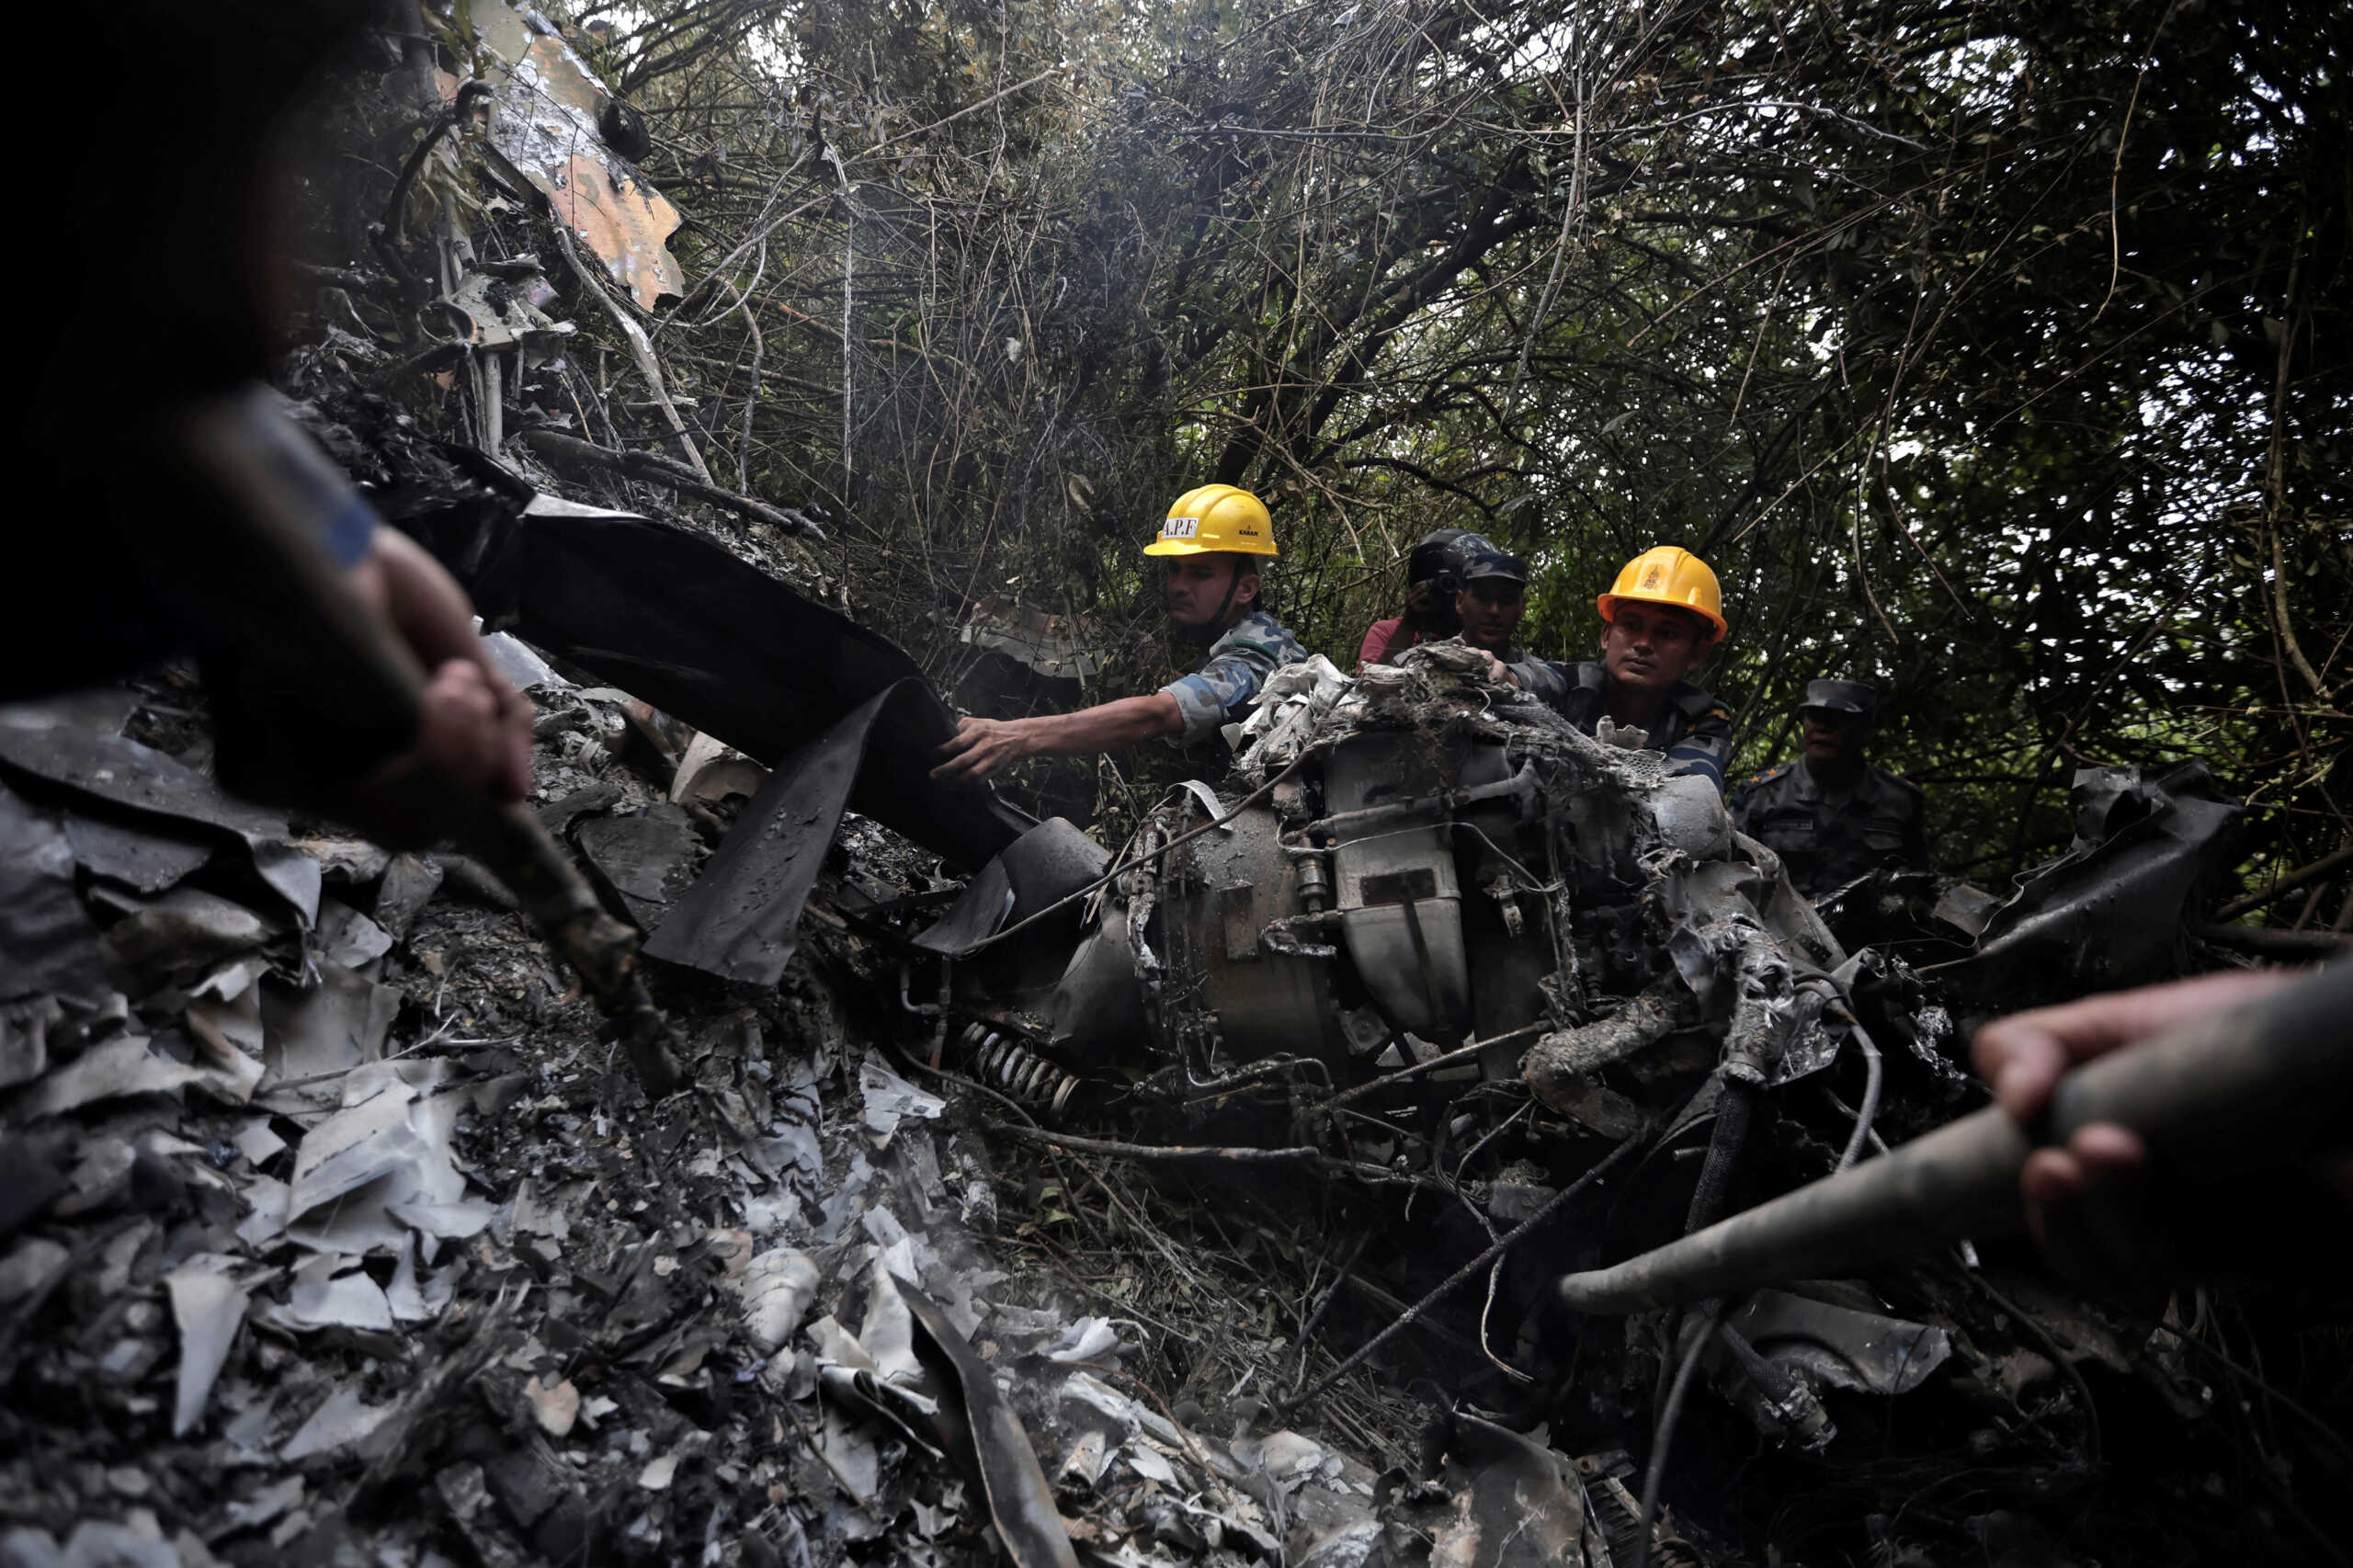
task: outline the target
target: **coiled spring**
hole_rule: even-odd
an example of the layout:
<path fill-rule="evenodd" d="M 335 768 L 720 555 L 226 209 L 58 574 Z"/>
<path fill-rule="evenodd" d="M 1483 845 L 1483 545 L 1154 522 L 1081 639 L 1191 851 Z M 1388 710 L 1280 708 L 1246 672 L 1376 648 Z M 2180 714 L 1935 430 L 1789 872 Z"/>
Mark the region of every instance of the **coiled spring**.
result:
<path fill-rule="evenodd" d="M 968 1027 L 961 1038 L 962 1065 L 971 1075 L 1017 1102 L 1051 1117 L 1059 1117 L 1079 1086 L 1081 1081 L 1015 1038 L 977 1022 Z"/>

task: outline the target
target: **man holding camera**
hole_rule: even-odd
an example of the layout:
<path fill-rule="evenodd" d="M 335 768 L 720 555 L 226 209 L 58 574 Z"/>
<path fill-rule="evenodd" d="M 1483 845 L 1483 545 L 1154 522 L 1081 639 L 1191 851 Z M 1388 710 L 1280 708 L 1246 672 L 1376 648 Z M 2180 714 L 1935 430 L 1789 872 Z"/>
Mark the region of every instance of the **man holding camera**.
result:
<path fill-rule="evenodd" d="M 1455 637 L 1464 627 L 1457 609 L 1468 566 L 1479 557 L 1498 553 L 1497 547 L 1483 536 L 1457 527 L 1431 532 L 1415 547 L 1408 558 L 1408 593 L 1404 615 L 1375 621 L 1368 630 L 1360 646 L 1359 667 L 1386 662 L 1409 647 Z"/>

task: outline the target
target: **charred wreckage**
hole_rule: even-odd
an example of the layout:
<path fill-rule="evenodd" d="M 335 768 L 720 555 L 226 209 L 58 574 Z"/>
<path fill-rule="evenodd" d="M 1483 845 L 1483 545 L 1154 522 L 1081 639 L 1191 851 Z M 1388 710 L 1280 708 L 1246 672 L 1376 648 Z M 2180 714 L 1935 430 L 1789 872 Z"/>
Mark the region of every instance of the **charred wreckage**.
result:
<path fill-rule="evenodd" d="M 532 878 L 494 875 L 477 850 L 402 856 L 225 795 L 199 685 L 176 668 L 112 690 L 0 713 L 0 1564 L 847 1562 L 1423 1564 L 2176 1561 L 2227 1547 L 2292 1560 L 2316 1534 L 2296 1493 L 2353 1481 L 2353 1457 L 2262 1377 L 2259 1330 L 2204 1287 L 2114 1307 L 2052 1285 L 1983 1180 L 2018 1156 L 1956 1053 L 1971 1019 L 2181 971 L 2241 812 L 2200 768 L 2084 770 L 2075 845 L 2002 899 L 1918 874 L 1877 874 L 1811 903 L 1729 821 L 1713 785 L 1576 732 L 1445 643 L 1350 677 L 1314 659 L 1271 678 L 1222 778 L 1173 788 L 1115 854 L 1063 819 L 928 777 L 953 715 L 904 650 L 793 586 L 782 545 L 819 521 L 713 485 L 616 290 L 648 309 L 685 286 L 662 241 L 678 221 L 606 124 L 610 97 L 542 17 L 477 3 L 487 62 L 406 164 L 473 119 L 507 188 L 544 199 L 563 265 L 622 326 L 684 462 L 500 419 L 571 332 L 533 256 L 483 261 L 445 237 L 447 335 L 406 370 L 466 375 L 483 415 L 469 444 L 434 442 L 365 385 L 389 355 L 336 327 L 287 371 L 317 443 L 472 593 L 494 653 L 539 705 L 534 802 L 501 830 Z M 561 495 L 538 461 L 657 484 L 746 524 L 724 535 Z M 2343 1114 L 2342 1091 L 2296 1103 L 2262 1099 L 2212 1154 Z M 965 642 L 1074 690 L 1083 657 L 1034 657 L 1015 608 Z M 1089 1228 L 1070 1168 L 1108 1205 L 1085 1270 L 1053 1234 Z M 2343 974 L 2282 1036 L 2328 1045 Z M 2261 1236 L 2298 1221 L 2223 1209 L 2183 1224 Z"/>
<path fill-rule="evenodd" d="M 385 508 L 464 576 L 505 659 L 543 710 L 540 821 L 564 835 L 610 915 L 639 926 L 688 1090 L 625 1111 L 584 1016 L 542 985 L 494 1049 L 471 1074 L 441 1005 L 459 949 L 421 948 L 445 882 L 472 930 L 518 930 L 496 885 L 465 855 L 393 858 L 235 805 L 165 748 L 202 735 L 151 693 L 11 712 L 0 732 L 22 950 L 47 954 L 8 1001 L 11 1385 L 37 1409 L 74 1376 L 148 1377 L 176 1339 L 176 1436 L 224 1419 L 236 1465 L 287 1476 L 190 1537 L 136 1536 L 184 1563 L 296 1543 L 322 1562 L 365 1538 L 409 1562 L 450 1531 L 476 1551 L 662 1558 L 676 1466 L 709 1449 L 710 1550 L 766 1562 L 784 1538 L 815 1559 L 951 1546 L 959 1510 L 1020 1562 L 1735 1562 L 1784 1537 L 1883 1557 L 1913 1540 L 1965 1540 L 2020 1562 L 2074 1562 L 2043 1514 L 2073 1510 L 2143 1437 L 2102 1428 L 2101 1400 L 2227 1435 L 2222 1369 L 2193 1358 L 2186 1294 L 2138 1320 L 2055 1289 L 1981 1205 L 1938 1229 L 1917 1208 L 1878 1210 L 1860 1248 L 1777 1252 L 1820 1267 L 1663 1276 L 1647 1261 L 1772 1211 L 1756 1201 L 1848 1168 L 1851 1182 L 1983 1122 L 1952 1017 L 2165 973 L 2239 812 L 2196 768 L 2082 777 L 2077 845 L 2003 902 L 1919 876 L 1878 876 L 1813 905 L 1729 821 L 1712 783 L 1580 733 L 1443 643 L 1351 679 L 1317 659 L 1279 671 L 1243 726 L 1230 776 L 1173 788 L 1119 853 L 923 766 L 953 720 L 903 652 L 711 540 L 627 513 L 557 500 L 449 451 L 418 481 L 375 474 Z M 1097 1377 L 1138 1324 L 987 1301 L 991 1144 L 1006 1173 L 1064 1157 L 1129 1163 L 1175 1205 L 1316 1219 L 1332 1245 L 1279 1370 L 1164 1412 Z M 1422 1456 L 1381 1473 L 1307 1432 L 1338 1390 L 1366 1377 L 1415 1392 L 1431 1416 Z M 855 952 L 877 995 L 862 1059 L 839 1023 L 777 1010 L 812 984 L 803 939 Z M 102 1312 L 106 1344 L 43 1342 L 93 1249 L 114 1290 L 164 1303 Z M 272 1354 L 346 1335 L 352 1378 L 253 1404 Z M 802 1469 L 724 1446 L 771 1398 L 801 1403 Z M 36 1489 L 38 1528 L 8 1537 L 25 1562 L 108 1561 Z M 445 1319 L 444 1365 L 381 1404 L 358 1392 L 419 1355 L 395 1346 Z M 624 1152 L 698 1128 L 699 1184 L 631 1169 Z M 363 1534 L 407 1485 L 439 1497 L 407 1545 Z M 516 1148 L 503 1108 L 544 1089 L 560 1141 Z M 436 1024 L 397 1048 L 402 974 L 434 990 Z M 507 1432 L 453 1421 L 469 1366 Z M 825 1073 L 854 1074 L 862 1113 L 826 1117 Z M 524 1333 L 509 1283 L 534 1275 L 550 1315 Z M 669 1305 L 633 1308 L 641 1271 L 668 1258 Z M 726 1499 L 745 1474 L 779 1476 L 753 1519 Z M 181 1221 L 75 1228 L 159 1203 Z M 570 1040 L 568 1059 L 517 1054 L 536 1031 Z M 121 1110 L 195 1096 L 160 1122 Z M 2140 1482 L 2178 1501 L 2178 1465 Z M 319 433 L 365 472 L 348 429 Z M 966 1129 L 937 1151 L 921 1122 Z M 566 1214 L 559 1193 L 615 1200 Z M 136 1488 L 119 1462 L 92 1484 Z"/>

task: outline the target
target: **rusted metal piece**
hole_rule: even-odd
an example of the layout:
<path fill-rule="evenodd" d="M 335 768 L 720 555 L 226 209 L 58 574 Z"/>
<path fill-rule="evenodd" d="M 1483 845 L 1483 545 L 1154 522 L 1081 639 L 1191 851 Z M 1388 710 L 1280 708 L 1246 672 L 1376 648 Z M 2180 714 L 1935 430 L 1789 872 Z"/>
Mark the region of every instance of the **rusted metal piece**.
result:
<path fill-rule="evenodd" d="M 600 116 L 613 96 L 542 16 L 490 0 L 474 0 L 470 10 L 482 51 L 479 77 L 494 88 L 486 132 L 487 145 L 517 178 L 545 196 L 557 221 L 592 249 L 639 308 L 650 312 L 684 293 L 684 277 L 666 243 L 682 220 L 676 209 L 601 132 Z"/>
<path fill-rule="evenodd" d="M 1988 1108 L 1873 1160 L 1611 1267 L 1568 1275 L 1556 1287 L 1563 1303 L 1578 1312 L 1617 1313 L 1682 1304 L 1795 1278 L 1839 1277 L 1964 1238 L 1982 1239 L 2023 1229 L 2018 1172 L 2036 1142 L 1997 1108 Z M 2345 1019 L 2353 1010 L 2353 963 L 2325 969 L 2304 983 L 2186 1026 L 2147 1045 L 2098 1059 L 2063 1079 L 2047 1117 L 2046 1141 L 2062 1142 L 2086 1122 L 2118 1122 L 2142 1134 L 2155 1164 L 2195 1172 L 2199 1182 L 2291 1164 L 2331 1139 L 2340 1141 L 2353 1094 L 2353 1053 L 2345 1050 Z"/>

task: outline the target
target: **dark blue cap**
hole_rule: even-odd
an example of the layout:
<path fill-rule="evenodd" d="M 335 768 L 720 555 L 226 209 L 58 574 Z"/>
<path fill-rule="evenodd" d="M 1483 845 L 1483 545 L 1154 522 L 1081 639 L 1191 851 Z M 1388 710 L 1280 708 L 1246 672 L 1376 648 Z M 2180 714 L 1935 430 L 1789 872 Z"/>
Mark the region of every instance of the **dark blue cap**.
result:
<path fill-rule="evenodd" d="M 1472 561 L 1464 574 L 1465 584 L 1488 579 L 1501 579 L 1525 585 L 1529 579 L 1526 562 L 1521 556 L 1498 551 L 1481 554 Z"/>
<path fill-rule="evenodd" d="M 1871 686 L 1859 682 L 1836 678 L 1812 680 L 1808 685 L 1804 700 L 1800 705 L 1800 712 L 1811 710 L 1870 717 L 1875 715 L 1878 705 L 1877 693 Z"/>

